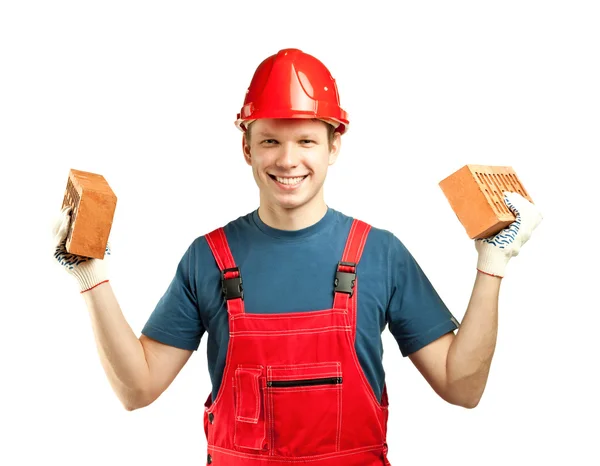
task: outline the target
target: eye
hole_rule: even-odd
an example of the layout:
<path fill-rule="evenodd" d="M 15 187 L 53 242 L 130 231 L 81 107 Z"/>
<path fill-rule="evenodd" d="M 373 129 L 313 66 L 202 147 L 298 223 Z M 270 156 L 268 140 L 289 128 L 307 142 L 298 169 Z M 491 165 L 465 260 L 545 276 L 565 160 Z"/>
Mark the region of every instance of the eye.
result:
<path fill-rule="evenodd" d="M 265 144 L 269 145 L 271 144 L 275 144 L 278 142 L 274 139 L 266 139 L 261 142 L 261 144 Z"/>
<path fill-rule="evenodd" d="M 307 139 L 299 141 L 303 144 L 315 144 L 317 143 L 313 140 Z"/>

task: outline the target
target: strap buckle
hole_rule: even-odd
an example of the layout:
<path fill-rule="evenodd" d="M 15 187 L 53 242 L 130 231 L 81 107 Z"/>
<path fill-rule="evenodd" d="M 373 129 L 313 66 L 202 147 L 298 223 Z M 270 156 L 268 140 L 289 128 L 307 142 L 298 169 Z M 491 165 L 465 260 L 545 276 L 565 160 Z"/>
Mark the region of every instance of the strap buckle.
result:
<path fill-rule="evenodd" d="M 356 273 L 355 273 L 357 264 L 349 262 L 339 262 L 334 282 L 335 288 L 335 292 L 347 293 L 351 297 L 353 296 L 356 277 Z M 340 266 L 352 267 L 355 272 L 347 272 L 339 270 Z"/>
<path fill-rule="evenodd" d="M 228 268 L 221 271 L 221 275 L 222 291 L 225 298 L 227 300 L 239 298 L 244 299 L 244 295 L 243 291 L 241 274 L 238 267 Z M 228 272 L 238 272 L 238 277 L 225 278 L 225 274 Z"/>

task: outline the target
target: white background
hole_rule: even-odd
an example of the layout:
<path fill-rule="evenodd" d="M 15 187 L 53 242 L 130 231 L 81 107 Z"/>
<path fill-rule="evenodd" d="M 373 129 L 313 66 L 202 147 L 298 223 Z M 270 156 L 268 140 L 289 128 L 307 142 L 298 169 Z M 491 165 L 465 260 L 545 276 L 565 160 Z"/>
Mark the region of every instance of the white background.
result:
<path fill-rule="evenodd" d="M 508 268 L 501 289 L 498 345 L 486 391 L 478 408 L 469 411 L 442 402 L 401 352 L 387 331 L 383 334 L 391 410 L 389 432 L 391 465 L 599 464 L 598 441 L 598 256 L 596 230 L 599 203 L 596 166 L 600 148 L 600 15 L 596 2 L 518 1 L 389 2 L 371 1 L 353 7 L 344 2 L 261 2 L 5 1 L 0 8 L 0 133 L 2 225 L 2 260 L 0 346 L 0 465 L 163 465 L 204 464 L 203 404 L 210 390 L 205 341 L 168 390 L 151 406 L 131 413 L 124 410 L 110 388 L 99 361 L 87 311 L 73 279 L 53 262 L 50 225 L 60 206 L 70 167 L 103 174 L 119 197 L 111 237 L 110 277 L 125 316 L 137 335 L 167 286 L 182 254 L 193 239 L 258 207 L 258 191 L 241 151 L 241 133 L 232 125 L 254 70 L 261 60 L 283 48 L 295 47 L 321 58 L 338 82 L 342 103 L 352 119 L 337 163 L 329 170 L 325 201 L 338 210 L 394 232 L 411 250 L 451 310 L 462 319 L 475 277 L 476 251 L 436 183 L 467 163 L 512 166 L 544 215 L 544 221 Z"/>

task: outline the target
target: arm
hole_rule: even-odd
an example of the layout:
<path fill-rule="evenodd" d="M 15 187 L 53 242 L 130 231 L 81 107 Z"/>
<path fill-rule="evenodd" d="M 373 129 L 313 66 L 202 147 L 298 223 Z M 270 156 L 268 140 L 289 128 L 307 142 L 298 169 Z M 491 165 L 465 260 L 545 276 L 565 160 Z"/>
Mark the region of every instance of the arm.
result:
<path fill-rule="evenodd" d="M 70 223 L 70 206 L 62 209 L 53 226 L 55 252 L 54 257 L 62 268 L 75 277 L 88 309 L 101 362 L 112 388 L 125 408 L 130 411 L 149 405 L 167 388 L 191 356 L 192 351 L 162 344 L 143 335 L 138 339 L 125 319 L 107 277 L 105 259 L 94 259 L 71 254 L 66 251 L 65 241 Z M 112 254 L 107 244 L 106 256 Z"/>
<path fill-rule="evenodd" d="M 517 218 L 510 226 L 493 237 L 474 241 L 478 252 L 477 274 L 471 297 L 463 321 L 456 335 L 449 333 L 410 355 L 411 360 L 436 392 L 445 400 L 450 403 L 472 409 L 477 406 L 484 392 L 496 344 L 498 317 L 498 301 L 500 284 L 509 260 L 518 254 L 522 245 L 526 243 L 534 230 L 542 220 L 542 215 L 533 204 L 523 197 L 515 193 L 505 193 L 505 202 Z"/>
<path fill-rule="evenodd" d="M 461 326 L 456 335 L 449 333 L 412 354 L 408 356 L 437 394 L 450 403 L 467 408 L 473 408 L 477 406 L 484 392 L 496 344 L 498 317 L 498 298 L 501 279 L 484 274 L 478 271 L 470 300 Z"/>
<path fill-rule="evenodd" d="M 192 350 L 185 350 L 162 344 L 143 335 L 138 339 L 125 319 L 109 282 L 105 282 L 82 294 L 88 308 L 101 362 L 110 384 L 124 407 L 129 411 L 147 406 L 157 399 L 171 383 L 192 355 Z"/>

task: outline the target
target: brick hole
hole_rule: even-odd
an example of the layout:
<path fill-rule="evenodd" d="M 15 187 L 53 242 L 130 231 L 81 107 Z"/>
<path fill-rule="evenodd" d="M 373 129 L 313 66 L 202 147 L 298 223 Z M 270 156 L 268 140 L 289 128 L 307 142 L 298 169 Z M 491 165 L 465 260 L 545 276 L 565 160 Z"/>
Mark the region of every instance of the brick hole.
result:
<path fill-rule="evenodd" d="M 503 183 L 504 189 L 509 191 L 513 189 L 513 184 L 510 179 L 507 175 L 502 175 L 501 178 Z"/>
<path fill-rule="evenodd" d="M 486 195 L 491 207 L 495 210 L 496 214 L 499 212 L 497 206 L 493 179 L 486 173 L 480 173 L 480 178 L 487 188 L 485 189 Z"/>
<path fill-rule="evenodd" d="M 496 175 L 495 174 L 491 174 L 490 177 L 492 183 L 495 189 L 494 190 L 494 194 L 496 203 L 499 197 L 499 191 L 501 190 L 499 181 Z"/>
<path fill-rule="evenodd" d="M 509 174 L 509 179 L 511 180 L 511 184 L 514 190 L 520 194 L 525 197 L 526 193 L 524 189 L 517 178 L 514 174 Z"/>
<path fill-rule="evenodd" d="M 497 194 L 497 198 L 498 212 L 503 213 L 501 212 L 508 213 L 508 209 L 504 201 L 504 197 L 502 193 L 506 190 L 506 185 L 503 176 L 499 174 L 495 174 L 494 177 L 498 190 Z"/>

